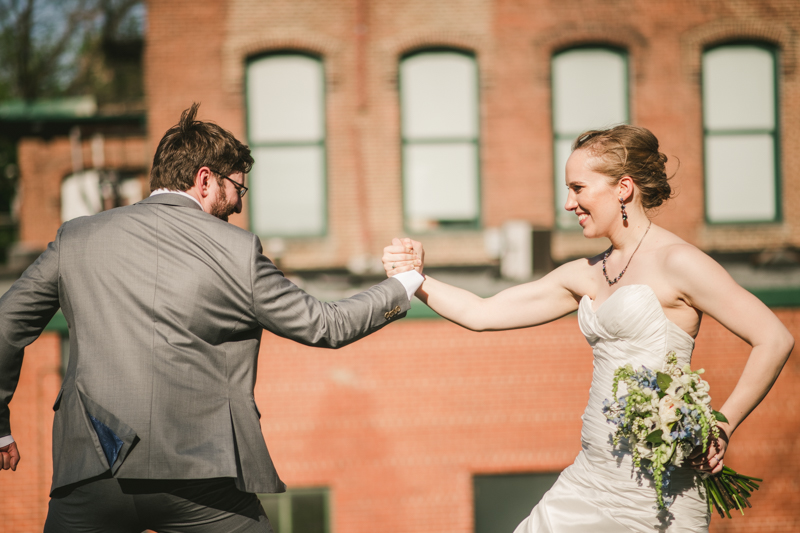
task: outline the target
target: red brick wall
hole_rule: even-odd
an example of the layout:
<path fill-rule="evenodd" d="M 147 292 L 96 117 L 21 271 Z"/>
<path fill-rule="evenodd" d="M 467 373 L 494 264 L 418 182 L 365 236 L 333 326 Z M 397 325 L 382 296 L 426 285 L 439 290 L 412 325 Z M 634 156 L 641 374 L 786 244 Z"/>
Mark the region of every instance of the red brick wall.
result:
<path fill-rule="evenodd" d="M 661 149 L 670 157 L 669 171 L 678 170 L 673 182 L 678 195 L 658 211 L 655 221 L 705 250 L 747 250 L 796 246 L 800 243 L 800 219 L 795 215 L 798 196 L 793 190 L 800 177 L 800 158 L 796 149 L 800 123 L 800 79 L 797 70 L 798 41 L 793 33 L 800 29 L 800 10 L 794 0 L 746 1 L 735 4 L 719 1 L 698 3 L 687 0 L 655 3 L 644 0 L 625 2 L 599 2 L 520 0 L 500 0 L 495 3 L 494 53 L 483 61 L 494 64 L 495 76 L 484 93 L 486 138 L 485 151 L 506 153 L 504 166 L 493 167 L 488 159 L 484 167 L 487 223 L 496 225 L 511 213 L 545 227 L 552 226 L 552 175 L 550 93 L 550 60 L 554 52 L 584 44 L 612 45 L 627 51 L 629 60 L 631 122 L 651 129 L 661 141 Z M 744 40 L 771 44 L 779 50 L 779 88 L 784 224 L 707 226 L 704 221 L 703 144 L 700 63 L 703 48 L 713 45 Z M 581 236 L 556 235 L 554 255 L 578 255 L 602 244 L 584 241 Z M 494 185 L 512 179 L 516 180 L 500 191 L 493 191 Z M 536 200 L 527 210 L 519 204 L 535 194 Z"/>
<path fill-rule="evenodd" d="M 256 2 L 246 0 L 150 0 L 145 69 L 148 112 L 148 141 L 126 141 L 137 165 L 148 166 L 158 140 L 193 101 L 201 102 L 200 119 L 215 121 L 246 141 L 244 78 L 245 60 L 260 53 L 286 49 L 311 52 L 322 58 L 326 74 L 328 234 L 320 238 L 288 239 L 282 263 L 286 269 L 341 268 L 357 255 L 379 256 L 391 237 L 406 233 L 403 226 L 397 73 L 400 56 L 425 47 L 447 46 L 475 52 L 480 75 L 482 218 L 485 227 L 496 227 L 510 219 L 524 219 L 539 227 L 552 227 L 554 214 L 550 68 L 552 53 L 581 44 L 614 45 L 629 52 L 631 121 L 654 130 L 671 162 L 677 196 L 656 213 L 656 221 L 705 250 L 758 250 L 800 246 L 800 149 L 800 75 L 798 64 L 800 13 L 794 0 L 747 0 L 734 5 L 720 1 L 698 3 L 685 0 L 663 3 L 636 0 L 600 3 L 554 0 L 448 0 L 431 5 L 421 0 L 398 2 L 291 0 Z M 704 221 L 700 61 L 704 47 L 739 40 L 761 41 L 778 48 L 778 67 L 783 223 L 708 226 Z M 50 241 L 58 225 L 58 181 L 71 171 L 67 140 L 61 138 L 50 141 L 27 139 L 20 146 L 22 193 L 23 238 L 36 245 Z M 430 265 L 487 264 L 481 231 L 449 231 L 423 235 Z M 587 241 L 578 233 L 555 232 L 552 250 L 557 259 L 588 254 L 605 247 L 605 241 Z M 247 201 L 244 214 L 232 218 L 232 223 L 247 227 Z"/>
<path fill-rule="evenodd" d="M 397 68 L 401 55 L 424 47 L 447 46 L 475 52 L 480 74 L 482 214 L 484 226 L 495 227 L 510 219 L 523 219 L 542 227 L 552 227 L 554 215 L 550 67 L 553 52 L 585 44 L 616 45 L 629 53 L 631 121 L 654 130 L 671 161 L 669 171 L 680 169 L 673 181 L 679 195 L 659 211 L 656 221 L 705 250 L 753 250 L 800 246 L 799 186 L 800 174 L 800 77 L 797 66 L 800 13 L 796 0 L 747 0 L 733 4 L 719 0 L 699 3 L 687 0 L 657 3 L 644 0 L 620 2 L 590 2 L 554 0 L 468 0 L 381 2 L 362 0 L 322 2 L 318 0 L 228 1 L 150 0 L 146 64 L 150 141 L 152 146 L 192 101 L 202 101 L 201 118 L 214 120 L 245 138 L 244 68 L 247 57 L 276 50 L 300 50 L 320 55 L 325 66 L 328 144 L 329 235 L 318 239 L 288 239 L 283 264 L 289 269 L 341 267 L 354 255 L 368 253 L 377 256 L 390 238 L 403 233 Z M 705 46 L 749 39 L 774 45 L 779 51 L 780 134 L 784 224 L 707 226 L 704 221 L 700 59 Z M 426 233 L 429 264 L 486 263 L 480 231 Z M 607 245 L 562 231 L 554 237 L 554 254 L 559 258 L 586 254 Z"/>
<path fill-rule="evenodd" d="M 18 387 L 10 405 L 12 434 L 18 443 L 21 459 L 16 472 L 0 470 L 0 486 L 5 495 L 3 503 L 0 507 L 0 533 L 29 533 L 42 530 L 46 516 L 50 482 L 52 477 L 52 439 L 53 405 L 61 384 L 60 340 L 58 335 L 46 333 L 27 349 Z"/>
<path fill-rule="evenodd" d="M 150 0 L 149 4 L 146 67 L 149 140 L 132 142 L 132 153 L 148 162 L 158 140 L 194 100 L 202 103 L 200 118 L 217 122 L 245 140 L 243 64 L 250 55 L 281 49 L 307 50 L 323 57 L 327 79 L 329 234 L 321 239 L 288 240 L 284 265 L 290 269 L 342 267 L 354 254 L 378 254 L 390 237 L 403 233 L 402 222 L 397 61 L 402 54 L 425 46 L 450 46 L 474 51 L 478 60 L 481 82 L 483 218 L 488 227 L 516 217 L 547 228 L 553 221 L 550 59 L 555 50 L 586 43 L 612 44 L 629 50 L 632 122 L 651 128 L 660 137 L 664 151 L 682 162 L 674 182 L 679 195 L 658 214 L 657 222 L 705 249 L 760 249 L 800 245 L 800 149 L 800 78 L 797 67 L 800 9 L 796 0 L 676 1 L 581 2 L 577 0 L 462 0 L 389 2 L 292 0 Z M 569 464 L 579 449 L 580 419 L 591 379 L 591 354 L 572 317 L 536 329 L 501 333 L 469 334 L 444 321 L 404 321 L 336 353 L 313 350 L 265 334 L 257 392 L 265 436 L 282 477 L 292 486 L 326 485 L 332 488 L 333 532 L 356 533 L 384 530 L 440 533 L 472 531 L 472 474 L 556 470 Z M 756 39 L 779 47 L 784 224 L 708 227 L 703 223 L 702 144 L 699 73 L 700 53 L 705 46 L 736 39 Z M 765 477 L 765 487 L 753 498 L 756 508 L 731 521 L 713 520 L 712 531 L 799 531 L 796 429 L 800 423 L 800 362 L 792 358 L 771 394 L 736 433 L 728 457 L 733 468 Z M 20 388 L 12 404 L 14 432 L 24 456 L 17 473 L 0 472 L 6 499 L 0 507 L 0 530 L 11 533 L 41 530 L 49 487 L 51 405 L 58 388 L 58 341 L 47 333 L 28 350 Z M 26 140 L 20 145 L 22 239 L 44 247 L 58 228 L 60 180 L 71 171 L 68 142 L 64 139 Z M 696 343 L 695 367 L 706 367 L 714 396 L 721 398 L 731 391 L 748 355 L 745 344 L 707 318 Z M 486 263 L 480 231 L 425 235 L 428 263 Z M 578 254 L 603 243 L 585 243 L 581 235 L 555 235 L 556 255 Z M 800 309 L 778 313 L 800 339 Z"/>
<path fill-rule="evenodd" d="M 54 238 L 61 223 L 61 183 L 73 170 L 70 142 L 67 137 L 61 136 L 49 139 L 35 138 L 23 138 L 18 144 L 18 159 L 21 177 L 20 183 L 19 240 L 25 245 L 33 249 L 44 249 Z M 149 169 L 151 157 L 146 151 L 144 137 L 128 136 L 130 137 L 105 137 L 104 142 L 105 167 L 113 169 Z M 84 168 L 91 168 L 91 141 L 87 139 L 81 142 Z"/>
<path fill-rule="evenodd" d="M 340 351 L 314 350 L 265 333 L 255 396 L 262 414 L 262 429 L 279 472 L 290 487 L 329 486 L 332 494 L 332 530 L 341 533 L 371 533 L 375 531 L 465 533 L 472 531 L 472 476 L 477 473 L 556 471 L 570 464 L 580 448 L 580 416 L 587 402 L 592 369 L 591 352 L 572 316 L 538 328 L 498 333 L 470 333 L 442 320 L 405 320 Z M 800 360 L 791 358 L 771 393 L 735 434 L 726 463 L 745 473 L 763 476 L 765 485 L 753 498 L 755 508 L 731 521 L 712 519 L 712 531 L 795 532 L 800 526 L 798 471 L 800 467 L 795 441 L 800 418 Z M 52 419 L 51 405 L 58 390 L 58 337 L 47 333 L 28 350 L 18 393 L 12 403 L 12 425 L 24 456 L 17 473 L 0 472 L 7 497 L 0 509 L 0 522 L 8 533 L 33 531 L 42 526 L 51 471 L 49 429 Z M 749 355 L 746 344 L 707 317 L 698 336 L 693 366 L 705 368 L 718 407 L 731 391 Z M 780 310 L 777 315 L 800 339 L 800 310 Z"/>

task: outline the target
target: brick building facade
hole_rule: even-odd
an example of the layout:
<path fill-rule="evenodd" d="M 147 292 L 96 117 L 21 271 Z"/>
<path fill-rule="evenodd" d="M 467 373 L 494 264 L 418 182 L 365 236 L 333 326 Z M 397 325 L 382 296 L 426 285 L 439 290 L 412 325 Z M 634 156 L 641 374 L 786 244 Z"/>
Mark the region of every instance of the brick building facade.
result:
<path fill-rule="evenodd" d="M 150 2 L 146 65 L 150 143 L 154 143 L 191 101 L 202 102 L 201 114 L 231 129 L 239 138 L 248 138 L 248 113 L 245 80 L 249 61 L 269 53 L 302 52 L 321 59 L 324 66 L 327 149 L 328 228 L 325 236 L 286 240 L 285 265 L 296 269 L 341 267 L 352 254 L 377 254 L 391 237 L 404 233 L 399 65 L 405 54 L 447 48 L 473 54 L 479 76 L 481 228 L 499 227 L 509 219 L 523 219 L 538 227 L 554 229 L 554 174 L 551 69 L 554 54 L 577 47 L 596 46 L 619 48 L 627 56 L 628 119 L 655 132 L 671 162 L 677 196 L 659 212 L 656 221 L 704 250 L 747 251 L 796 247 L 800 244 L 794 182 L 800 175 L 800 156 L 792 148 L 800 120 L 800 76 L 797 69 L 798 43 L 796 36 L 800 22 L 797 4 L 789 0 L 701 3 L 677 1 L 654 6 L 648 1 L 586 2 L 475 0 L 439 2 L 434 9 L 426 2 L 315 1 L 271 2 L 232 0 L 225 2 Z M 780 146 L 779 159 L 782 220 L 764 224 L 708 224 L 704 213 L 702 83 L 701 63 L 704 49 L 743 41 L 775 48 Z M 436 231 L 425 235 L 430 264 L 486 264 L 481 231 Z M 559 260 L 604 248 L 605 244 L 587 241 L 577 232 L 554 231 L 553 255 Z M 466 245 L 473 252 L 468 258 L 458 250 Z"/>
<path fill-rule="evenodd" d="M 262 142 L 255 130 L 257 94 L 247 87 L 260 58 L 304 56 L 321 64 L 323 134 L 308 145 L 323 147 L 322 230 L 298 236 L 257 232 L 282 266 L 313 293 L 325 275 L 344 275 L 341 295 L 370 280 L 381 250 L 392 237 L 410 233 L 407 148 L 417 141 L 405 131 L 403 62 L 426 53 L 458 52 L 475 67 L 477 132 L 467 140 L 479 147 L 475 178 L 479 193 L 478 213 L 468 223 L 436 226 L 414 234 L 425 243 L 428 265 L 470 275 L 497 268 L 497 254 L 486 244 L 488 233 L 514 219 L 549 234 L 556 262 L 604 249 L 607 243 L 590 241 L 557 222 L 557 87 L 552 70 L 562 54 L 575 50 L 613 51 L 624 65 L 624 119 L 653 130 L 669 158 L 677 196 L 658 211 L 655 221 L 707 252 L 756 260 L 792 256 L 800 246 L 797 183 L 800 179 L 800 74 L 798 70 L 800 7 L 795 1 L 688 2 L 545 0 L 343 1 L 298 0 L 150 0 L 146 41 L 147 137 L 106 142 L 124 158 L 148 160 L 163 133 L 193 101 L 201 102 L 200 118 L 215 121 L 269 156 L 280 142 Z M 591 354 L 573 316 L 533 330 L 476 334 L 434 318 L 407 319 L 345 349 L 326 353 L 264 334 L 256 399 L 262 414 L 262 428 L 279 472 L 292 489 L 326 488 L 328 532 L 363 533 L 376 531 L 471 532 L 476 529 L 476 481 L 481 475 L 556 473 L 572 462 L 580 447 L 580 419 L 591 379 Z M 749 130 L 775 141 L 775 177 L 763 182 L 776 188 L 775 216 L 721 223 L 710 215 L 708 151 L 716 131 L 703 118 L 707 51 L 726 46 L 755 46 L 768 50 L 774 62 L 774 127 Z M 745 517 L 712 521 L 712 531 L 798 531 L 800 516 L 793 502 L 800 494 L 795 436 L 800 418 L 800 364 L 792 357 L 768 398 L 738 430 L 727 458 L 734 468 L 766 478 Z M 24 458 L 17 473 L 1 480 L 14 497 L 0 508 L 0 522 L 8 533 L 40 530 L 45 515 L 50 472 L 50 405 L 58 390 L 61 344 L 58 331 L 46 332 L 28 351 L 19 390 L 12 404 L 12 424 Z M 41 158 L 42 152 L 67 154 L 57 141 L 27 140 L 19 148 L 22 183 L 21 236 L 33 247 L 49 242 L 59 225 L 58 183 L 69 169 L 66 158 L 58 170 L 47 170 L 58 158 Z M 747 358 L 747 345 L 707 317 L 697 339 L 693 366 L 706 368 L 714 397 L 723 398 L 733 389 Z M 800 338 L 800 310 L 795 307 L 775 310 L 796 338 Z M 253 229 L 259 205 L 249 193 L 250 202 L 232 222 Z M 263 176 L 254 170 L 248 186 Z"/>

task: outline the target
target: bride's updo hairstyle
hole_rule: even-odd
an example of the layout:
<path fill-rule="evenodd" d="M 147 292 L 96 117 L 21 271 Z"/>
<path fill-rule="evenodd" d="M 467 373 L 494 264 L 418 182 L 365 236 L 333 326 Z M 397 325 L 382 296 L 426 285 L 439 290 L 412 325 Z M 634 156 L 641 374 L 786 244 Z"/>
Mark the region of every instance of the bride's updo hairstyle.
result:
<path fill-rule="evenodd" d="M 588 150 L 594 158 L 590 163 L 593 171 L 603 174 L 609 177 L 614 185 L 624 176 L 631 176 L 640 193 L 642 206 L 646 209 L 651 209 L 659 206 L 673 195 L 665 169 L 667 156 L 659 151 L 658 139 L 646 128 L 627 125 L 620 125 L 609 129 L 588 131 L 578 136 L 572 147 L 573 151 L 580 149 Z"/>

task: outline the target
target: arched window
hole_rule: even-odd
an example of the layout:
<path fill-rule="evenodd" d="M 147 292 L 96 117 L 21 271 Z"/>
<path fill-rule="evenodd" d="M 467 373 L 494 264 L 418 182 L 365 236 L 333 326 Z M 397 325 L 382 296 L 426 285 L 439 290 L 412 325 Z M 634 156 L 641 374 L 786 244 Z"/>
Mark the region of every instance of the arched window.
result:
<path fill-rule="evenodd" d="M 579 134 L 589 129 L 599 129 L 627 122 L 629 118 L 628 111 L 628 71 L 626 54 L 614 49 L 599 47 L 581 47 L 557 53 L 552 59 L 552 91 L 554 146 L 554 166 L 556 227 L 563 229 L 580 229 L 575 215 L 564 210 L 568 190 L 565 185 L 565 164 L 571 152 L 571 144 Z"/>
<path fill-rule="evenodd" d="M 426 51 L 403 58 L 400 65 L 400 88 L 404 210 L 406 227 L 412 231 L 424 231 L 445 227 L 478 227 L 480 215 L 480 202 L 478 74 L 475 58 L 470 55 L 453 51 Z"/>
<path fill-rule="evenodd" d="M 248 137 L 255 162 L 250 177 L 251 196 L 250 205 L 251 230 L 261 236 L 310 236 L 324 234 L 326 227 L 326 155 L 324 77 L 322 62 L 318 59 L 299 53 L 282 53 L 260 57 L 250 61 L 247 66 L 247 103 Z"/>
<path fill-rule="evenodd" d="M 702 84 L 705 163 L 705 198 L 707 222 L 714 223 L 778 221 L 780 217 L 779 190 L 776 66 L 775 51 L 767 47 L 753 44 L 736 44 L 716 47 L 704 52 L 702 64 Z"/>

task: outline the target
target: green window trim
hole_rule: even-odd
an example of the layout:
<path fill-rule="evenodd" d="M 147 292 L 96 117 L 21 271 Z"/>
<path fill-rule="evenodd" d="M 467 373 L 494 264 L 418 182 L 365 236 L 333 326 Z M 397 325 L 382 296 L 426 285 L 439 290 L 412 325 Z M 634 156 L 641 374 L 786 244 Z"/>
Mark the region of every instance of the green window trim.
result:
<path fill-rule="evenodd" d="M 321 211 L 319 215 L 322 221 L 320 230 L 313 232 L 304 232 L 282 231 L 268 232 L 258 231 L 253 216 L 260 207 L 256 203 L 256 195 L 252 192 L 247 196 L 249 225 L 253 232 L 264 238 L 276 237 L 298 239 L 313 239 L 327 236 L 329 231 L 329 202 L 327 128 L 327 89 L 325 65 L 324 59 L 317 55 L 303 51 L 295 50 L 277 50 L 248 57 L 245 63 L 245 127 L 247 132 L 248 144 L 253 152 L 263 148 L 301 148 L 305 147 L 320 148 L 321 154 L 321 172 L 320 181 Z M 268 142 L 254 140 L 252 132 L 253 122 L 249 108 L 250 102 L 250 69 L 253 64 L 261 60 L 280 56 L 286 57 L 293 56 L 307 58 L 318 62 L 321 70 L 321 108 L 322 134 L 321 139 L 314 141 L 273 140 Z"/>
<path fill-rule="evenodd" d="M 736 128 L 714 129 L 706 126 L 706 104 L 704 87 L 707 82 L 705 68 L 701 68 L 701 82 L 700 92 L 703 111 L 702 121 L 703 131 L 704 203 L 704 218 L 707 225 L 721 227 L 735 225 L 743 225 L 757 226 L 780 223 L 783 221 L 782 196 L 781 160 L 780 113 L 780 99 L 779 56 L 777 48 L 771 44 L 757 41 L 735 41 L 715 45 L 707 48 L 703 52 L 703 59 L 710 52 L 726 48 L 754 48 L 768 51 L 772 58 L 773 90 L 773 128 Z M 710 138 L 738 137 L 746 135 L 769 135 L 773 145 L 774 193 L 773 197 L 775 214 L 772 218 L 760 219 L 745 219 L 713 220 L 709 212 L 709 199 L 710 195 L 708 173 L 709 165 L 707 143 Z"/>
<path fill-rule="evenodd" d="M 313 487 L 309 488 L 291 489 L 283 493 L 269 494 L 257 494 L 266 512 L 275 533 L 330 533 L 331 529 L 330 522 L 331 513 L 330 504 L 330 490 L 325 487 Z"/>
<path fill-rule="evenodd" d="M 568 225 L 560 222 L 559 216 L 564 210 L 564 206 L 557 191 L 565 188 L 565 184 L 561 179 L 563 175 L 563 163 L 559 160 L 558 147 L 565 142 L 572 143 L 580 134 L 589 129 L 612 126 L 623 123 L 630 123 L 630 78 L 629 55 L 626 49 L 602 44 L 586 44 L 558 50 L 551 58 L 551 126 L 553 134 L 553 176 L 554 192 L 553 196 L 554 208 L 554 228 L 559 231 L 572 232 L 582 231 L 580 225 L 576 221 Z M 623 109 L 624 116 L 621 121 L 609 124 L 589 126 L 574 130 L 560 131 L 556 122 L 556 109 L 555 65 L 559 57 L 578 51 L 601 51 L 610 52 L 617 55 L 622 59 L 624 82 L 622 86 L 624 92 L 622 96 L 625 103 Z"/>
<path fill-rule="evenodd" d="M 473 493 L 474 527 L 475 533 L 495 533 L 499 531 L 513 531 L 516 526 L 530 514 L 531 510 L 552 486 L 560 474 L 556 472 L 538 472 L 531 473 L 487 474 L 473 476 Z"/>
<path fill-rule="evenodd" d="M 415 50 L 403 56 L 398 65 L 398 86 L 401 121 L 400 133 L 401 145 L 401 154 L 402 200 L 404 228 L 409 234 L 421 234 L 448 231 L 479 230 L 482 226 L 482 199 L 481 146 L 480 93 L 480 71 L 477 59 L 474 53 L 460 49 L 447 47 L 435 47 Z M 475 98 L 472 104 L 476 126 L 476 133 L 472 136 L 415 136 L 411 139 L 404 133 L 402 95 L 403 85 L 402 66 L 405 61 L 421 55 L 447 53 L 457 54 L 470 59 L 474 63 L 475 77 L 474 82 Z M 411 222 L 409 212 L 410 201 L 407 188 L 408 180 L 408 164 L 406 160 L 407 148 L 415 146 L 449 145 L 469 145 L 473 147 L 475 176 L 474 184 L 474 192 L 476 200 L 476 216 L 471 219 L 457 219 L 452 220 L 441 218 L 436 220 L 437 228 L 421 230 Z"/>

